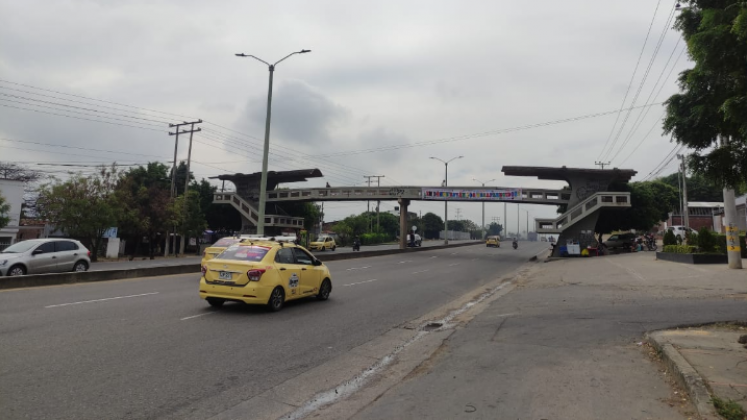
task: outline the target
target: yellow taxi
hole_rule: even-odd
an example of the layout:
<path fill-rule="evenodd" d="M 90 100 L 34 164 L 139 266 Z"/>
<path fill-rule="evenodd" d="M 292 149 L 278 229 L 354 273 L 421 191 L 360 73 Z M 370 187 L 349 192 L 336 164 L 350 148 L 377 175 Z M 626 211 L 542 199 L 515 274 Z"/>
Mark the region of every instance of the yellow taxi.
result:
<path fill-rule="evenodd" d="M 331 276 L 328 268 L 305 249 L 292 243 L 272 241 L 254 241 L 234 244 L 220 254 L 203 265 L 198 295 L 212 306 L 219 307 L 228 301 L 265 305 L 272 311 L 280 311 L 286 301 L 308 297 L 315 297 L 320 300 L 327 300 L 332 290 Z"/>
<path fill-rule="evenodd" d="M 336 243 L 333 237 L 327 236 L 320 236 L 317 240 L 310 243 L 309 246 L 310 250 L 315 251 L 324 251 L 328 250 L 336 251 Z"/>
<path fill-rule="evenodd" d="M 496 248 L 500 247 L 500 237 L 496 235 L 497 236 L 488 236 L 486 239 L 486 247 L 496 247 Z"/>
<path fill-rule="evenodd" d="M 204 250 L 203 255 L 201 262 L 201 266 L 204 266 L 206 262 L 214 258 L 221 253 L 230 246 L 240 242 L 242 238 L 236 237 L 225 237 L 220 239 L 212 245 Z"/>

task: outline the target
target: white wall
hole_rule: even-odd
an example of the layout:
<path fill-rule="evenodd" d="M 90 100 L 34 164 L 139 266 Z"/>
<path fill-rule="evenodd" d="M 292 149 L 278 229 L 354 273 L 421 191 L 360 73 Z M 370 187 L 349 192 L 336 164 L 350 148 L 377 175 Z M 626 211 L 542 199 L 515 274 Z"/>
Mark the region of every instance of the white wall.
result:
<path fill-rule="evenodd" d="M 21 214 L 21 207 L 23 202 L 24 190 L 24 183 L 21 181 L 17 181 L 4 179 L 0 179 L 0 193 L 5 199 L 6 203 L 11 206 L 9 215 L 11 219 L 7 227 L 0 229 L 0 244 L 7 241 L 7 238 L 10 238 L 10 244 L 14 243 L 18 230 Z"/>

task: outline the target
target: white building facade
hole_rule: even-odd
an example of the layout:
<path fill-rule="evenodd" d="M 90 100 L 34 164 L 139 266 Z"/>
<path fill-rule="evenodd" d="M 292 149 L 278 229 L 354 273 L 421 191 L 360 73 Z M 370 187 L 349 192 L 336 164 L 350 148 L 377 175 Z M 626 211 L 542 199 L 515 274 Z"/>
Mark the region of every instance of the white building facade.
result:
<path fill-rule="evenodd" d="M 8 225 L 0 230 L 0 250 L 12 245 L 15 241 L 18 233 L 21 216 L 21 208 L 23 203 L 24 191 L 24 182 L 20 181 L 5 179 L 0 179 L 0 194 L 5 200 L 6 204 L 9 204 L 10 210 L 8 214 L 10 221 Z"/>

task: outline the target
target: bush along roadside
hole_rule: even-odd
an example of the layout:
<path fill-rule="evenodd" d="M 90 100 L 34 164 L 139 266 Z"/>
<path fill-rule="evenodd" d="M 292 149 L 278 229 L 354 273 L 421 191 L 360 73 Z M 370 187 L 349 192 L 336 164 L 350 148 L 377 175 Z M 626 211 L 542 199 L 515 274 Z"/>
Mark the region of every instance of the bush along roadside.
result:
<path fill-rule="evenodd" d="M 663 247 L 663 252 L 671 253 L 684 254 L 693 254 L 698 252 L 698 247 L 694 246 L 682 245 L 667 245 Z"/>

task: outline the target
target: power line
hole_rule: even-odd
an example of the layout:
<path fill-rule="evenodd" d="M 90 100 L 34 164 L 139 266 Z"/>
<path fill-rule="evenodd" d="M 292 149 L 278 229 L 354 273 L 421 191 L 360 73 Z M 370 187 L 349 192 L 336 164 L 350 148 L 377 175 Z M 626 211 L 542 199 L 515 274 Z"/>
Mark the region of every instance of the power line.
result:
<path fill-rule="evenodd" d="M 333 157 L 367 153 L 372 153 L 411 148 L 461 141 L 468 140 L 476 138 L 502 134 L 519 131 L 577 121 L 609 115 L 620 111 L 617 110 L 590 114 L 546 122 L 489 131 L 436 140 L 406 144 L 387 146 L 378 148 L 360 149 L 333 153 L 314 155 L 317 157 Z M 625 109 L 633 109 L 642 108 L 648 106 L 660 105 L 662 103 L 655 103 L 647 105 L 631 107 Z"/>
<path fill-rule="evenodd" d="M 44 88 L 39 87 L 31 85 L 14 82 L 2 79 L 0 79 L 0 83 L 10 84 L 48 92 L 60 94 L 93 101 L 105 103 L 122 106 L 135 109 L 140 109 L 165 115 L 174 116 L 176 117 L 192 119 L 192 117 L 176 114 L 161 111 L 152 109 L 135 106 L 116 102 L 92 98 L 87 97 Z"/>
<path fill-rule="evenodd" d="M 157 131 L 161 132 L 165 130 L 160 129 L 150 128 L 141 126 L 137 126 L 129 124 L 124 124 L 112 122 L 101 120 L 78 117 L 64 114 L 60 114 L 36 109 L 27 108 L 4 104 L 0 104 L 0 106 L 17 109 L 29 111 L 51 115 L 59 116 L 76 119 L 108 124 L 126 127 L 137 128 L 146 130 Z"/>
<path fill-rule="evenodd" d="M 653 53 L 646 70 L 639 85 L 635 95 L 631 103 L 631 107 L 635 105 L 646 82 L 651 69 L 666 36 L 670 23 L 674 16 L 676 2 L 673 2 L 671 10 Z M 620 126 L 619 130 L 606 154 L 604 158 L 608 158 L 613 151 L 627 123 L 633 110 L 629 110 Z"/>
<path fill-rule="evenodd" d="M 660 6 L 661 0 L 658 0 L 656 7 L 640 52 L 632 75 L 615 121 L 606 141 L 597 159 L 597 160 L 601 159 L 614 132 L 618 121 L 627 100 L 628 95 L 632 86 L 642 57 L 653 25 Z"/>

